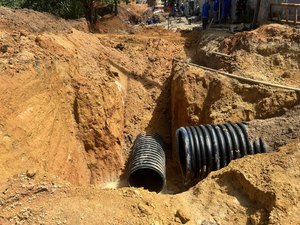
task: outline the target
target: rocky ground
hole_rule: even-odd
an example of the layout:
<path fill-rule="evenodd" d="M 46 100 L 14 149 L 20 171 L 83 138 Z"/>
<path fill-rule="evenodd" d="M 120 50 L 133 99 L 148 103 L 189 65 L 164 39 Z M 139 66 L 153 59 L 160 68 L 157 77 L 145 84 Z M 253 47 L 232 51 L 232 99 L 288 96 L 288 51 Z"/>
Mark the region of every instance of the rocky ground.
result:
<path fill-rule="evenodd" d="M 26 10 L 15 10 L 0 8 L 0 146 L 0 224 L 234 224 L 299 224 L 300 194 L 299 167 L 300 163 L 299 106 L 299 92 L 246 83 L 222 76 L 191 66 L 173 61 L 177 58 L 233 73 L 246 77 L 297 87 L 300 83 L 300 36 L 299 29 L 277 24 L 264 25 L 256 30 L 233 35 L 225 31 L 211 29 L 210 31 L 167 29 L 157 26 L 152 27 L 123 25 L 124 16 L 106 20 L 98 29 L 104 34 L 89 34 L 84 20 L 66 21 L 47 14 Z M 264 135 L 273 149 L 272 153 L 248 156 L 230 163 L 228 167 L 212 173 L 205 179 L 191 187 L 183 186 L 175 157 L 172 153 L 173 133 L 178 127 L 203 123 L 222 123 L 228 121 L 248 121 L 250 129 L 257 135 Z M 148 134 L 155 133 L 161 134 L 166 144 L 167 164 L 167 186 L 161 194 L 152 193 L 142 189 L 124 187 L 128 157 L 132 150 L 132 145 L 137 135 L 144 132 Z M 136 14 L 145 14 L 144 9 L 135 10 Z M 110 29 L 112 23 L 115 30 Z"/>

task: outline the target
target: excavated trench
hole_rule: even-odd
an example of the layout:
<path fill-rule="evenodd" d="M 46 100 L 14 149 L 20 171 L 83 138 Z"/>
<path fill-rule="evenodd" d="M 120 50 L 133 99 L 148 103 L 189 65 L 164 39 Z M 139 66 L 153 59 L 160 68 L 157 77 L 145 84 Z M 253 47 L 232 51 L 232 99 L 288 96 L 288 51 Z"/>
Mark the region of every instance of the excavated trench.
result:
<path fill-rule="evenodd" d="M 299 87 L 299 30 L 283 25 L 266 25 L 254 31 L 231 35 L 213 31 L 174 32 L 154 27 L 131 29 L 130 34 L 91 34 L 84 32 L 86 25 L 79 21 L 74 22 L 77 28 L 67 21 L 29 10 L 12 10 L 0 7 L 0 106 L 0 180 L 1 224 L 59 224 L 63 223 L 110 224 L 176 224 L 180 223 L 203 224 L 254 224 L 299 224 L 299 136 L 300 113 L 298 92 L 245 82 L 222 76 L 185 63 L 173 62 L 173 58 L 177 58 L 250 78 L 288 86 Z M 263 138 L 273 153 L 245 156 L 241 159 L 233 160 L 223 170 L 213 171 L 199 183 L 197 178 L 190 185 L 184 185 L 175 144 L 175 131 L 180 127 L 188 127 L 203 124 L 220 124 L 245 121 L 252 143 L 259 137 Z M 115 190 L 103 190 L 102 187 L 114 188 L 127 186 L 127 173 L 135 139 L 141 134 L 158 134 L 163 137 L 166 160 L 166 174 L 145 170 L 161 187 L 166 177 L 166 187 L 160 195 L 140 189 L 126 188 Z M 156 145 L 156 156 L 163 162 L 160 145 Z M 155 191 L 154 183 L 150 181 L 149 186 Z M 183 160 L 187 157 L 183 154 L 179 155 Z M 137 173 L 138 178 L 147 176 Z M 139 148 L 145 148 L 144 142 Z"/>
<path fill-rule="evenodd" d="M 188 185 L 184 185 L 183 178 L 179 168 L 181 164 L 184 168 L 183 158 L 187 156 L 176 153 L 176 144 L 175 132 L 179 127 L 193 126 L 203 124 L 217 124 L 229 122 L 246 122 L 251 142 L 260 139 L 265 140 L 270 152 L 275 151 L 295 138 L 299 137 L 299 106 L 300 101 L 299 92 L 277 88 L 257 83 L 247 82 L 225 77 L 211 72 L 178 62 L 173 61 L 170 74 L 165 80 L 163 84 L 159 86 L 160 94 L 155 101 L 155 108 L 148 126 L 140 131 L 149 134 L 157 133 L 162 135 L 166 145 L 164 149 L 166 153 L 167 183 L 165 193 L 177 193 L 186 190 L 201 179 L 197 179 Z M 251 47 L 248 53 L 252 54 L 263 45 L 252 40 L 251 34 L 249 40 L 239 37 L 245 42 L 239 43 L 239 47 L 234 48 L 229 44 L 230 38 L 222 42 L 219 36 L 214 37 L 203 37 L 203 41 L 196 41 L 192 38 L 187 38 L 188 53 L 196 63 L 215 69 L 220 69 L 240 75 L 244 72 L 244 76 L 260 80 L 269 80 L 270 74 L 274 75 L 271 70 L 273 66 L 272 61 L 274 56 L 270 55 L 271 64 L 265 58 L 264 71 L 259 73 L 251 72 L 251 69 L 242 70 L 240 62 L 246 57 L 251 57 L 247 54 L 241 55 L 240 50 L 243 51 L 243 44 Z M 288 51 L 292 54 L 286 57 L 290 60 L 283 67 L 288 68 L 294 64 L 298 68 L 293 54 L 299 54 L 293 50 L 287 50 L 283 54 Z M 127 134 L 130 140 L 126 142 L 126 149 L 132 149 L 135 135 Z M 278 27 L 262 28 L 261 32 L 268 37 L 268 33 L 272 33 L 272 29 L 279 29 Z M 281 71 L 277 71 L 270 81 L 278 85 L 277 74 L 281 76 Z M 298 80 L 289 79 L 286 83 L 297 88 Z M 253 60 L 261 61 L 261 57 L 254 55 Z M 128 111 L 136 111 L 135 107 L 131 107 Z M 213 53 L 217 49 L 223 54 Z M 296 40 L 292 35 L 290 41 L 292 42 Z M 236 36 L 231 40 L 236 41 Z M 195 49 L 194 53 L 191 49 Z"/>
<path fill-rule="evenodd" d="M 254 31 L 233 35 L 216 31 L 204 33 L 198 31 L 186 32 L 174 32 L 156 28 L 142 28 L 134 34 L 114 34 L 92 35 L 76 29 L 62 21 L 58 21 L 48 18 L 50 26 L 45 27 L 40 21 L 41 14 L 33 12 L 18 12 L 21 17 L 14 17 L 14 12 L 2 8 L 3 18 L 3 25 L 0 38 L 1 47 L 1 94 L 0 101 L 2 105 L 8 105 L 0 113 L 0 134 L 5 140 L 1 146 L 5 150 L 2 157 L 6 179 L 19 171 L 31 167 L 52 173 L 76 185 L 92 184 L 98 186 L 111 181 L 126 180 L 127 168 L 134 141 L 140 133 L 151 134 L 158 133 L 164 139 L 167 168 L 167 193 L 176 193 L 186 189 L 181 177 L 175 150 L 175 132 L 179 127 L 203 124 L 221 124 L 226 122 L 254 121 L 258 119 L 270 120 L 265 126 L 275 123 L 278 128 L 285 127 L 280 134 L 298 137 L 297 116 L 291 124 L 286 118 L 276 123 L 271 118 L 288 115 L 292 108 L 299 104 L 299 93 L 242 82 L 217 75 L 189 65 L 172 61 L 176 58 L 193 62 L 216 69 L 221 69 L 238 75 L 291 86 L 299 86 L 298 74 L 299 70 L 299 32 L 287 26 L 277 25 L 268 25 Z M 263 128 L 251 128 L 251 122 L 248 128 L 253 130 L 254 136 L 263 136 Z M 279 139 L 269 146 L 277 148 L 288 141 Z M 33 21 L 24 26 L 22 20 L 29 14 Z M 14 29 L 6 25 L 11 20 L 15 20 Z M 282 44 L 281 37 L 289 44 Z M 60 28 L 54 29 L 57 22 Z"/>
<path fill-rule="evenodd" d="M 178 62 L 173 62 L 170 77 L 166 80 L 156 105 L 159 110 L 154 110 L 155 118 L 150 121 L 161 126 L 151 125 L 156 129 L 150 129 L 150 132 L 144 132 L 150 135 L 156 133 L 161 134 L 165 142 L 166 164 L 166 187 L 163 193 L 176 193 L 184 191 L 194 185 L 204 177 L 198 178 L 189 183 L 185 183 L 180 168 L 181 166 L 183 171 L 187 165 L 185 161 L 187 156 L 181 152 L 176 152 L 176 141 L 175 132 L 179 127 L 194 126 L 202 124 L 216 124 L 228 122 L 243 122 L 246 124 L 249 137 L 255 148 L 256 140 L 263 139 L 268 147 L 268 152 L 276 151 L 279 147 L 285 145 L 293 139 L 300 136 L 300 110 L 299 106 L 300 100 L 300 96 L 298 92 L 261 85 L 248 84 L 234 79 L 229 78 Z M 185 144 L 179 140 L 179 148 L 183 149 Z M 236 106 L 233 108 L 230 107 L 233 101 Z M 268 113 L 262 110 L 268 106 Z M 127 146 L 131 147 L 133 142 L 129 142 Z M 168 118 L 168 120 L 164 119 L 162 123 L 160 118 Z M 245 96 L 243 92 L 250 94 Z M 266 150 L 259 150 L 261 153 Z M 123 179 L 126 179 L 126 172 Z M 226 108 L 221 106 L 226 104 Z M 161 110 L 162 106 L 166 110 Z M 127 160 L 130 161 L 130 155 Z M 283 114 L 282 108 L 285 109 Z M 259 118 L 266 118 L 262 120 Z"/>

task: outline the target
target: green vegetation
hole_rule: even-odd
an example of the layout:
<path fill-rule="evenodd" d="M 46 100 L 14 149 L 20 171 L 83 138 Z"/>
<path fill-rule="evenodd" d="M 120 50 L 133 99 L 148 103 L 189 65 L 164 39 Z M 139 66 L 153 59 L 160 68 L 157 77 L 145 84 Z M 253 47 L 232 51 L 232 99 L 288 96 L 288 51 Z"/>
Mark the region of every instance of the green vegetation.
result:
<path fill-rule="evenodd" d="M 22 5 L 25 0 L 0 0 L 0 6 L 4 6 L 14 8 L 21 8 Z"/>
<path fill-rule="evenodd" d="M 112 4 L 114 9 L 115 15 L 117 15 L 117 6 L 120 0 L 0 0 L 0 6 L 4 6 L 14 8 L 25 8 L 32 9 L 38 11 L 44 12 L 48 12 L 66 19 L 73 19 L 80 18 L 84 16 L 87 20 L 90 26 L 91 31 L 93 31 L 97 16 L 97 13 L 95 9 L 95 3 L 98 2 L 105 4 Z"/>
<path fill-rule="evenodd" d="M 68 19 L 73 19 L 82 17 L 84 14 L 84 9 L 83 5 L 85 1 L 83 0 L 0 0 L 0 5 L 3 6 L 14 8 L 25 8 L 32 9 L 38 11 L 44 12 L 48 12 L 61 17 Z"/>

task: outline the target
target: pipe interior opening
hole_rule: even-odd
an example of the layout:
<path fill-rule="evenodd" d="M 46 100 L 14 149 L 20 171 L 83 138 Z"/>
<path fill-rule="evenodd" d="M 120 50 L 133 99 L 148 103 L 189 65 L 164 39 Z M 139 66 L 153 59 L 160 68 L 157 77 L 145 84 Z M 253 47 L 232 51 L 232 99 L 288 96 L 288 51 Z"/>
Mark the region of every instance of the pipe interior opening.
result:
<path fill-rule="evenodd" d="M 146 168 L 142 168 L 144 169 L 139 169 L 133 172 L 130 176 L 128 181 L 130 186 L 137 187 L 143 187 L 148 190 L 157 192 L 157 193 L 161 191 L 164 185 L 164 180 L 162 176 L 159 173 L 152 169 Z"/>
<path fill-rule="evenodd" d="M 182 131 L 179 131 L 178 134 L 177 138 L 178 142 L 179 159 L 181 168 L 184 176 L 186 175 L 186 166 L 187 168 L 186 161 L 186 157 L 185 146 L 184 135 Z"/>

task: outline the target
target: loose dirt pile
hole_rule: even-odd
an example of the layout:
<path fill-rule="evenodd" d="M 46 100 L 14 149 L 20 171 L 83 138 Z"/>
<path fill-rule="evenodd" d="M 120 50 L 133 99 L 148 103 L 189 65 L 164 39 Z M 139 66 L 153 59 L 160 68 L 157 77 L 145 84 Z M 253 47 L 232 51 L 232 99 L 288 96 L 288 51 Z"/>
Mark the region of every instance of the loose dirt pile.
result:
<path fill-rule="evenodd" d="M 197 67 L 178 62 L 174 62 L 173 67 L 172 94 L 172 132 L 174 136 L 177 129 L 182 126 L 193 126 L 201 124 L 221 124 L 227 122 L 234 122 L 247 121 L 248 131 L 252 140 L 261 137 L 266 141 L 269 147 L 269 151 L 273 151 L 286 144 L 293 139 L 300 136 L 300 113 L 299 108 L 300 98 L 299 93 L 292 91 L 261 85 L 249 84 L 243 83 L 237 80 L 213 73 Z"/>
<path fill-rule="evenodd" d="M 203 65 L 218 69 L 224 69 L 239 75 L 251 78 L 257 78 L 261 80 L 298 86 L 300 85 L 299 75 L 300 71 L 300 55 L 299 51 L 300 45 L 300 33 L 299 29 L 293 28 L 288 26 L 277 24 L 269 24 L 261 27 L 253 31 L 239 33 L 233 36 L 228 36 L 224 38 L 224 35 L 220 35 L 217 39 L 210 35 L 206 38 L 204 42 L 197 43 L 197 52 L 193 58 L 193 60 Z M 229 55 L 229 57 L 214 54 L 213 52 L 217 52 Z"/>
<path fill-rule="evenodd" d="M 162 30 L 145 30 L 143 35 L 91 35 L 72 28 L 70 24 L 62 28 L 59 23 L 57 31 L 50 28 L 47 32 L 43 32 L 43 24 L 35 23 L 35 18 L 39 13 L 34 12 L 32 16 L 36 29 L 35 33 L 31 32 L 32 23 L 28 23 L 26 28 L 16 24 L 15 31 L 11 31 L 10 26 L 1 30 L 1 60 L 0 64 L 1 72 L 1 104 L 7 106 L 0 111 L 1 125 L 1 137 L 5 139 L 1 144 L 4 150 L 2 154 L 4 177 L 8 177 L 21 169 L 36 167 L 54 173 L 75 184 L 100 184 L 104 181 L 115 180 L 120 173 L 132 142 L 137 135 L 144 130 L 148 132 L 155 131 L 160 127 L 169 133 L 167 128 L 157 120 L 170 120 L 168 113 L 159 116 L 157 110 L 168 111 L 168 105 L 158 104 L 160 108 L 156 109 L 155 102 L 163 101 L 167 94 L 161 92 L 170 73 L 172 56 L 184 56 L 183 44 L 184 40 L 179 34 L 169 33 Z M 2 8 L 2 15 L 14 13 L 8 9 Z M 7 23 L 7 17 L 3 17 L 3 24 Z"/>
<path fill-rule="evenodd" d="M 228 121 L 236 122 L 241 121 L 248 121 L 256 119 L 263 119 L 273 117 L 282 114 L 300 102 L 299 94 L 293 91 L 289 91 L 282 89 L 278 89 L 271 87 L 241 82 L 237 80 L 209 72 L 200 68 L 190 66 L 180 63 L 174 63 L 173 71 L 172 90 L 172 109 L 173 131 L 183 125 L 218 123 L 222 123 Z"/>
<path fill-rule="evenodd" d="M 211 173 L 208 178 L 199 183 L 188 191 L 178 195 L 160 195 L 140 189 L 124 188 L 117 190 L 101 190 L 95 186 L 75 188 L 55 177 L 50 177 L 40 172 L 36 174 L 31 172 L 17 175 L 7 181 L 5 185 L 1 185 L 1 215 L 0 220 L 2 224 L 143 224 L 230 224 L 234 223 L 239 224 L 299 224 L 300 220 L 298 214 L 300 205 L 299 192 L 299 162 L 300 158 L 299 154 L 300 140 L 298 139 L 279 150 L 279 152 L 246 157 L 232 162 L 227 168 Z"/>
<path fill-rule="evenodd" d="M 292 133 L 292 142 L 287 138 L 275 146 L 286 145 L 274 153 L 250 156 L 233 162 L 226 168 L 213 173 L 188 191 L 174 195 L 168 194 L 184 190 L 171 154 L 172 128 L 200 123 L 262 119 L 285 115 L 293 118 L 294 123 L 299 123 L 299 94 L 266 87 L 242 83 L 183 65 L 172 63 L 173 57 L 201 62 L 201 51 L 207 52 L 204 46 L 210 39 L 210 46 L 218 46 L 214 50 L 233 55 L 238 61 L 219 58 L 213 64 L 220 63 L 222 69 L 237 72 L 235 65 L 244 65 L 243 69 L 249 72 L 242 75 L 274 81 L 295 86 L 299 85 L 299 52 L 298 31 L 286 26 L 269 25 L 252 32 L 231 36 L 224 40 L 228 45 L 216 45 L 219 39 L 229 34 L 190 32 L 181 34 L 156 27 L 135 29 L 133 34 L 86 34 L 86 23 L 82 21 L 65 21 L 49 15 L 26 10 L 16 11 L 0 7 L 0 131 L 0 224 L 233 224 L 300 224 L 298 213 L 300 206 L 299 174 L 300 156 L 299 125 L 284 129 L 284 133 Z M 167 188 L 163 194 L 155 194 L 142 189 L 122 188 L 115 190 L 100 189 L 106 182 L 118 180 L 125 174 L 126 164 L 134 140 L 142 131 L 148 134 L 159 133 L 165 140 L 168 159 Z M 240 64 L 246 60 L 258 61 L 262 57 L 251 51 L 257 51 L 256 43 L 270 43 L 258 38 L 275 27 L 278 31 L 273 43 L 281 44 L 280 39 L 289 44 L 287 50 L 276 55 L 288 58 L 288 63 L 274 69 L 269 62 L 271 54 L 264 57 L 264 77 L 254 69 L 250 74 L 251 64 Z M 247 51 L 243 48 L 234 49 L 239 39 L 245 40 L 255 50 Z M 294 72 L 280 80 L 282 72 L 291 67 Z M 264 121 L 264 126 L 274 128 L 271 122 Z M 257 134 L 263 131 L 256 130 Z"/>

